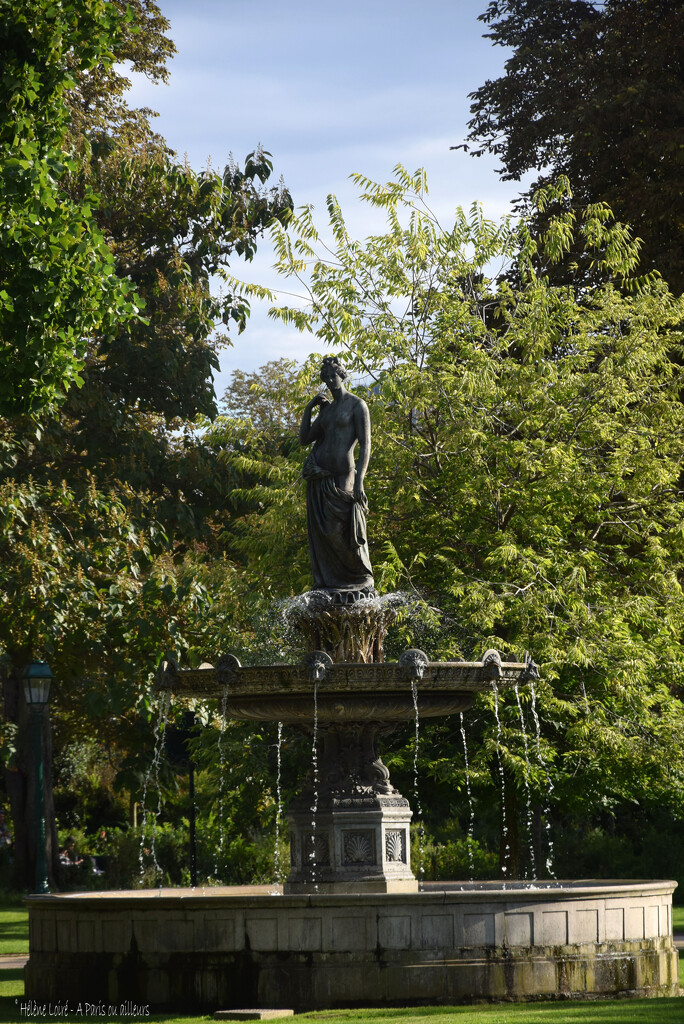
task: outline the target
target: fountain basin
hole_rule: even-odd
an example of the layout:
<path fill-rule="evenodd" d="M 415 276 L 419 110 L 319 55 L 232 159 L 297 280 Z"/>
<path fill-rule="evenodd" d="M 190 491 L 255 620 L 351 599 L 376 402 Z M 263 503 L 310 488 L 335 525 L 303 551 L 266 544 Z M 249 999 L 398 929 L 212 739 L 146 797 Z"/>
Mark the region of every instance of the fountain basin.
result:
<path fill-rule="evenodd" d="M 390 1006 L 549 999 L 584 999 L 678 995 L 677 953 L 672 940 L 672 881 L 591 881 L 540 883 L 427 883 L 420 893 L 273 895 L 273 887 L 245 887 L 88 893 L 29 897 L 30 957 L 25 973 L 27 998 L 38 1001 L 119 1005 L 127 1001 L 157 1011 L 212 1011 L 219 1008 L 258 1006 L 293 1008 L 298 1011 L 350 1006 Z"/>
<path fill-rule="evenodd" d="M 219 698 L 222 717 L 262 722 L 275 720 L 315 734 L 317 772 L 306 780 L 289 808 L 291 869 L 284 890 L 289 894 L 316 892 L 406 893 L 419 888 L 410 866 L 410 822 L 412 813 L 408 803 L 394 787 L 380 755 L 378 737 L 403 722 L 452 714 L 469 709 L 477 693 L 492 686 L 514 686 L 538 675 L 533 661 L 506 662 L 496 650 L 487 650 L 479 662 L 431 662 L 421 650 L 406 650 L 396 662 L 334 662 L 326 651 L 310 651 L 299 665 L 279 664 L 244 668 L 232 654 L 222 657 L 217 664 L 183 669 L 173 659 L 162 660 L 156 682 L 157 689 L 188 697 Z"/>
<path fill-rule="evenodd" d="M 314 716 L 314 684 L 316 691 L 317 716 L 319 724 L 370 721 L 399 724 L 415 717 L 412 684 L 416 689 L 421 717 L 435 717 L 459 712 L 470 707 L 477 693 L 489 688 L 493 679 L 501 688 L 525 681 L 530 670 L 530 663 L 485 660 L 478 662 L 424 662 L 413 674 L 410 665 L 395 663 L 323 663 L 316 679 L 311 662 L 298 665 L 241 666 L 236 659 L 227 658 L 216 666 L 204 665 L 197 669 L 181 668 L 172 660 L 164 660 L 157 675 L 156 688 L 187 697 L 219 699 L 227 718 L 258 721 L 278 721 L 288 724 L 311 724 Z"/>

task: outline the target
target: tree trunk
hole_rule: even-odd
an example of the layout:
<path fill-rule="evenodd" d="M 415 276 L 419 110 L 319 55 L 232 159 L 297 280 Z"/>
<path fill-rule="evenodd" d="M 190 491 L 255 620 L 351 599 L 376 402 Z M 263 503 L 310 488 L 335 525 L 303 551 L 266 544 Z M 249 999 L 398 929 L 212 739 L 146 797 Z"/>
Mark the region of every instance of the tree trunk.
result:
<path fill-rule="evenodd" d="M 20 891 L 33 891 L 35 887 L 38 824 L 36 816 L 36 768 L 33 741 L 33 724 L 30 711 L 26 703 L 19 673 L 15 668 L 4 680 L 4 713 L 6 718 L 17 725 L 16 752 L 12 761 L 5 769 L 5 782 L 10 804 L 13 827 L 13 886 Z M 46 839 L 46 858 L 49 886 L 54 887 L 58 856 L 58 851 L 52 783 L 52 742 L 48 707 L 43 712 L 41 725 Z"/>

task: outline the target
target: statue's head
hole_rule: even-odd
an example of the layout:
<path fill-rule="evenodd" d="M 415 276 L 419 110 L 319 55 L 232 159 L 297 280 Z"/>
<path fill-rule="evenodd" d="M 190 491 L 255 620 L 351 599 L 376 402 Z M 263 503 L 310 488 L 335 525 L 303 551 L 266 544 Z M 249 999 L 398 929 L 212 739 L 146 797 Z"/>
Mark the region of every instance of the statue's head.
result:
<path fill-rule="evenodd" d="M 347 372 L 340 360 L 337 356 L 325 356 L 322 361 L 320 374 L 320 378 L 324 383 L 332 371 L 342 380 L 347 379 Z"/>

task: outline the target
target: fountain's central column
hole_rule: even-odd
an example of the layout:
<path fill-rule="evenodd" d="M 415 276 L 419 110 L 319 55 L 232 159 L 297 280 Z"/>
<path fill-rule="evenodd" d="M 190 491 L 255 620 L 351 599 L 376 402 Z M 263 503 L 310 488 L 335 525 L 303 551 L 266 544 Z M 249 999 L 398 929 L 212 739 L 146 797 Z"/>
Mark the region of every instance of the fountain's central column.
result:
<path fill-rule="evenodd" d="M 319 733 L 317 772 L 311 772 L 303 790 L 289 807 L 291 871 L 285 885 L 285 892 L 337 891 L 400 892 L 415 891 L 418 886 L 410 867 L 410 824 L 412 813 L 408 802 L 392 785 L 378 751 L 377 736 L 382 727 L 377 723 L 346 723 L 342 726 L 326 725 Z"/>
<path fill-rule="evenodd" d="M 315 762 L 302 789 L 289 807 L 290 841 L 290 873 L 285 884 L 285 892 L 335 891 L 402 892 L 416 891 L 417 883 L 410 866 L 410 824 L 412 813 L 408 802 L 390 782 L 389 772 L 381 759 L 377 739 L 397 726 L 373 717 L 362 717 L 364 706 L 357 701 L 350 706 L 341 693 L 333 705 L 328 704 L 314 727 Z M 326 672 L 333 664 L 354 664 L 358 673 L 363 665 L 368 664 L 368 685 L 373 679 L 371 664 L 383 661 L 382 640 L 395 611 L 380 599 L 364 599 L 345 606 L 314 592 L 308 606 L 298 609 L 295 624 L 310 642 L 314 639 L 322 649 L 311 653 L 307 659 L 314 683 L 324 683 Z"/>

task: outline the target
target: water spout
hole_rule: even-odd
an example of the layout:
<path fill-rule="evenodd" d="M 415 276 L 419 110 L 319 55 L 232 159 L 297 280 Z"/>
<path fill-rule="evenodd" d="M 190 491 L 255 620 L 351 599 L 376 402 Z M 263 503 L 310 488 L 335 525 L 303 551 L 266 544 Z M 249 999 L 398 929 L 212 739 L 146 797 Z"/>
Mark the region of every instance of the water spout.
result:
<path fill-rule="evenodd" d="M 429 659 L 425 653 L 417 649 L 408 649 L 401 654 L 397 662 L 401 667 L 405 676 L 413 682 L 422 680 L 425 670 L 429 663 Z"/>
<path fill-rule="evenodd" d="M 495 682 L 501 680 L 503 676 L 502 661 L 500 653 L 496 649 L 491 649 L 486 651 L 482 657 L 483 673 L 485 678 Z"/>
<path fill-rule="evenodd" d="M 303 663 L 309 670 L 311 680 L 317 683 L 323 680 L 333 664 L 332 658 L 325 652 L 317 650 L 306 654 Z"/>
<path fill-rule="evenodd" d="M 531 682 L 539 680 L 540 676 L 539 669 L 529 653 L 530 652 L 525 652 L 524 661 L 525 668 L 520 679 L 520 683 Z"/>
<path fill-rule="evenodd" d="M 226 654 L 221 656 L 217 663 L 216 670 L 219 684 L 224 687 L 228 687 L 235 677 L 235 671 L 241 668 L 241 664 L 237 657 L 231 654 Z"/>

